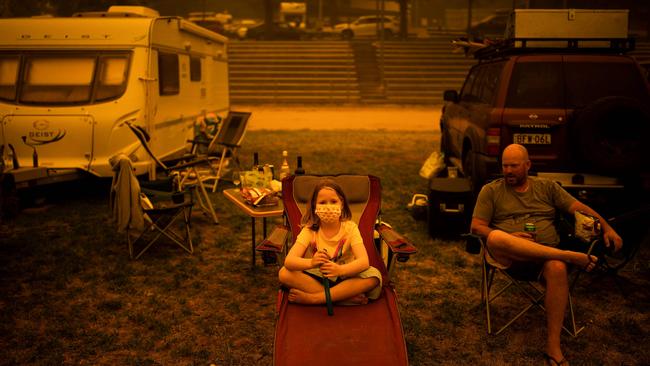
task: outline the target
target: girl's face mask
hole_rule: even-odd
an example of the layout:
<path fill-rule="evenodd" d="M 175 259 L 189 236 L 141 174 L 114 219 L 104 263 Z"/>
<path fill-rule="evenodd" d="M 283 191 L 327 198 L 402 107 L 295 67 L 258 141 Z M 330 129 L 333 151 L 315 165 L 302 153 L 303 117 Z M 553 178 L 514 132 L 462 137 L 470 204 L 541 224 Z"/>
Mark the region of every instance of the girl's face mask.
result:
<path fill-rule="evenodd" d="M 317 204 L 315 210 L 316 215 L 320 218 L 321 221 L 325 223 L 334 223 L 339 221 L 341 214 L 341 204 Z"/>

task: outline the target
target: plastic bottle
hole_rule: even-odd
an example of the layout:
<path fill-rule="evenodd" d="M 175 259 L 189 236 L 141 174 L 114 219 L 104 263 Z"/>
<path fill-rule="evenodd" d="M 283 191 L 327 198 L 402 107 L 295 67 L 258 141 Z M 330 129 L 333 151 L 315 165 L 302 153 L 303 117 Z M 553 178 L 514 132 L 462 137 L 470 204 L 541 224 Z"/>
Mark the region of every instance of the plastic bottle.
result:
<path fill-rule="evenodd" d="M 282 152 L 283 161 L 280 169 L 279 176 L 280 180 L 281 180 L 285 177 L 290 175 L 291 174 L 287 159 L 288 155 L 288 153 L 286 150 Z"/>
<path fill-rule="evenodd" d="M 296 175 L 304 175 L 305 173 L 305 171 L 302 165 L 302 156 L 297 156 L 297 167 L 294 173 Z"/>

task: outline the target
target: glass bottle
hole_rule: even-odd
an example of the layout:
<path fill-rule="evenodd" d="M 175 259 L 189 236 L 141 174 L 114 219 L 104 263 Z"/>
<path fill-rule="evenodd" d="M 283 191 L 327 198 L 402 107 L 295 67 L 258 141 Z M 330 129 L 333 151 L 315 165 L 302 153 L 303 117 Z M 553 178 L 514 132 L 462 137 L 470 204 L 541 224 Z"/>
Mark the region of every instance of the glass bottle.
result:
<path fill-rule="evenodd" d="M 294 173 L 296 175 L 304 175 L 305 173 L 305 171 L 302 165 L 302 156 L 297 156 L 297 167 Z"/>
<path fill-rule="evenodd" d="M 282 152 L 283 161 L 280 169 L 279 176 L 280 180 L 281 180 L 285 177 L 290 175 L 291 174 L 287 159 L 288 155 L 288 153 L 286 150 Z"/>

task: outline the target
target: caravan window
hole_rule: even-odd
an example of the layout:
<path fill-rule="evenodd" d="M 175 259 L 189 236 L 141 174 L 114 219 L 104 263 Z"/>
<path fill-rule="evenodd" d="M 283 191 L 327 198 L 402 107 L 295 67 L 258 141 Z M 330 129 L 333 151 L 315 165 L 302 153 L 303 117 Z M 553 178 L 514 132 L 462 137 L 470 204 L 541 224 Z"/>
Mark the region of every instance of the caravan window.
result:
<path fill-rule="evenodd" d="M 18 104 L 64 105 L 69 104 L 90 104 L 115 99 L 123 95 L 126 89 L 130 57 L 128 52 L 44 52 L 29 51 L 18 55 L 0 54 L 0 99 L 6 101 Z"/>
<path fill-rule="evenodd" d="M 159 95 L 174 95 L 179 94 L 180 89 L 179 70 L 179 59 L 177 54 L 164 53 L 160 52 L 158 57 L 159 75 Z"/>
<path fill-rule="evenodd" d="M 201 79 L 201 59 L 198 57 L 190 57 L 190 80 L 193 81 L 200 81 Z"/>
<path fill-rule="evenodd" d="M 90 101 L 92 84 L 96 58 L 88 56 L 89 57 L 31 57 L 26 60 L 21 99 L 24 103 L 78 103 Z"/>
<path fill-rule="evenodd" d="M 127 83 L 128 57 L 124 56 L 104 56 L 99 58 L 99 73 L 95 98 L 98 101 L 116 98 L 124 93 Z"/>
<path fill-rule="evenodd" d="M 0 99 L 7 100 L 14 100 L 16 95 L 16 84 L 18 73 L 20 60 L 18 56 L 9 56 L 5 57 L 0 57 Z"/>

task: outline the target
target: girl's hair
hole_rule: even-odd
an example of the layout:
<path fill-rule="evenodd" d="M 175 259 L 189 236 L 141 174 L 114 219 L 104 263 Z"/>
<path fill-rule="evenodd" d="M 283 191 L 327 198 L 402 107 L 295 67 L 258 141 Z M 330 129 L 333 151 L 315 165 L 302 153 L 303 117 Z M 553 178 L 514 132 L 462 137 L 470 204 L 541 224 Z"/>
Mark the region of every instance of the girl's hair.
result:
<path fill-rule="evenodd" d="M 310 200 L 307 202 L 306 211 L 302 218 L 301 223 L 310 227 L 311 230 L 316 231 L 320 226 L 320 219 L 315 212 L 318 194 L 322 189 L 327 188 L 334 190 L 342 203 L 341 215 L 340 220 L 343 221 L 348 220 L 352 218 L 352 214 L 348 204 L 347 199 L 341 187 L 334 180 L 327 178 L 323 178 L 315 186 Z"/>

